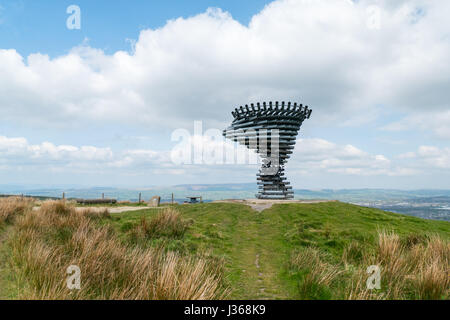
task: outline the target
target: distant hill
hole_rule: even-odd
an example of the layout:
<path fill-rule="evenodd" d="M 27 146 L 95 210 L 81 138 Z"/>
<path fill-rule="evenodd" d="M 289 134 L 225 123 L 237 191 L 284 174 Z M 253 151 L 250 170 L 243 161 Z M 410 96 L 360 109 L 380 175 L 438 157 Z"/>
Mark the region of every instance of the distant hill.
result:
<path fill-rule="evenodd" d="M 152 186 L 137 188 L 96 187 L 86 188 L 68 185 L 55 187 L 40 185 L 41 186 L 0 185 L 0 194 L 30 195 L 44 197 L 61 197 L 64 191 L 66 198 L 74 198 L 93 199 L 100 198 L 104 193 L 107 198 L 120 200 L 138 201 L 140 192 L 142 199 L 147 200 L 156 195 L 160 196 L 164 202 L 172 201 L 172 193 L 175 202 L 183 203 L 188 196 L 202 196 L 204 201 L 208 201 L 228 199 L 245 199 L 254 198 L 258 188 L 255 183 L 240 183 L 238 184 L 184 184 L 172 186 Z M 321 199 L 336 200 L 406 214 L 429 219 L 450 220 L 450 190 L 426 190 L 366 189 L 319 189 L 315 190 L 305 189 L 294 189 L 295 199 Z"/>

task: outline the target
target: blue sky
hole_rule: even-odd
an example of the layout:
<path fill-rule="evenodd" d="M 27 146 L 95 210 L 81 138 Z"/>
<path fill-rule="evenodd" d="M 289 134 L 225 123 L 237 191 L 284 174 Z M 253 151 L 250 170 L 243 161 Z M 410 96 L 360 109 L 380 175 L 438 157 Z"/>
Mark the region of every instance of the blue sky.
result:
<path fill-rule="evenodd" d="M 203 121 L 203 129 L 224 129 L 233 120 L 230 113 L 236 106 L 259 101 L 290 101 L 308 104 L 313 110 L 313 117 L 303 124 L 295 152 L 287 167 L 288 175 L 296 188 L 450 188 L 450 111 L 449 102 L 450 68 L 448 58 L 450 51 L 449 23 L 444 13 L 448 12 L 449 4 L 438 1 L 349 1 L 345 0 L 213 1 L 0 1 L 0 184 L 78 184 L 88 186 L 137 186 L 194 183 L 214 183 L 253 182 L 258 166 L 254 164 L 175 164 L 172 155 L 178 143 L 170 138 L 176 129 L 186 129 L 193 135 L 194 121 Z M 70 30 L 66 27 L 67 7 L 74 4 L 81 9 L 81 30 Z M 204 137 L 196 137 L 192 140 L 207 150 L 217 148 L 217 144 Z"/>
<path fill-rule="evenodd" d="M 210 7 L 219 7 L 231 13 L 233 18 L 244 24 L 248 24 L 252 16 L 264 8 L 269 1 L 256 0 L 248 1 L 209 1 L 201 0 L 188 2 L 180 0 L 154 1 L 135 0 L 131 1 L 122 0 L 108 1 L 104 0 L 64 1 L 44 0 L 40 1 L 23 0 L 19 1 L 1 1 L 1 14 L 2 26 L 0 33 L 3 48 L 13 48 L 23 55 L 38 52 L 48 54 L 52 57 L 65 54 L 73 47 L 82 43 L 85 38 L 89 38 L 89 44 L 94 47 L 103 49 L 108 53 L 112 53 L 118 50 L 129 50 L 130 44 L 126 39 L 137 39 L 141 30 L 162 27 L 168 20 L 183 17 L 189 17 L 205 11 Z M 73 4 L 78 5 L 82 10 L 82 29 L 70 31 L 64 26 L 67 18 L 66 9 Z"/>

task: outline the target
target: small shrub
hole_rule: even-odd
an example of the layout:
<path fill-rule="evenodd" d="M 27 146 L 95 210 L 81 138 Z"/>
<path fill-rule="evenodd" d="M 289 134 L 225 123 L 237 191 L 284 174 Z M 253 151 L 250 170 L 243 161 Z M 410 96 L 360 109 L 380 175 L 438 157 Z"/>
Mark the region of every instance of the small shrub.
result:
<path fill-rule="evenodd" d="M 348 246 L 344 248 L 342 260 L 346 263 L 357 263 L 361 262 L 364 257 L 364 249 L 360 243 L 355 241 L 352 241 Z"/>
<path fill-rule="evenodd" d="M 312 273 L 308 273 L 304 278 L 299 284 L 299 292 L 302 299 L 321 300 L 326 300 L 331 299 L 332 294 L 329 288 L 321 283 L 316 274 Z"/>
<path fill-rule="evenodd" d="M 58 201 L 47 201 L 43 202 L 40 208 L 40 211 L 44 213 L 54 214 L 59 215 L 69 215 L 73 210 L 73 205 L 69 205 L 65 200 L 60 200 Z"/>
<path fill-rule="evenodd" d="M 27 211 L 32 209 L 33 201 L 32 199 L 19 197 L 9 197 L 5 198 L 0 198 L 0 227 L 4 223 L 11 223 L 17 216 L 22 215 Z"/>
<path fill-rule="evenodd" d="M 426 236 L 421 234 L 409 234 L 408 236 L 402 239 L 402 245 L 407 248 L 411 248 L 419 244 L 425 244 L 430 239 Z"/>
<path fill-rule="evenodd" d="M 157 214 L 156 216 L 149 220 L 142 216 L 140 223 L 137 227 L 138 231 L 137 233 L 141 233 L 145 238 L 152 238 L 165 237 L 179 239 L 183 237 L 189 226 L 191 222 L 189 221 L 185 221 L 181 218 L 181 214 L 177 211 L 171 208 L 168 208 Z"/>
<path fill-rule="evenodd" d="M 297 269 L 300 270 L 305 269 L 310 270 L 314 267 L 320 263 L 321 259 L 322 252 L 318 249 L 310 247 L 308 247 L 293 255 L 290 262 L 291 268 Z"/>
<path fill-rule="evenodd" d="M 299 293 L 302 299 L 331 299 L 331 292 L 328 288 L 339 279 L 338 278 L 343 271 L 336 266 L 327 262 L 327 254 L 326 254 L 318 249 L 309 247 L 302 250 L 291 257 L 291 269 L 299 271 L 303 274 L 302 278 L 299 284 Z"/>
<path fill-rule="evenodd" d="M 89 210 L 84 210 L 80 213 L 94 219 L 99 219 L 112 218 L 108 209 L 99 209 L 101 210 L 87 209 Z"/>
<path fill-rule="evenodd" d="M 329 239 L 331 235 L 331 229 L 329 225 L 327 225 L 329 224 L 325 225 L 323 233 L 326 239 Z"/>
<path fill-rule="evenodd" d="M 120 230 L 122 232 L 127 232 L 133 229 L 135 225 L 131 222 L 126 222 L 121 225 Z"/>

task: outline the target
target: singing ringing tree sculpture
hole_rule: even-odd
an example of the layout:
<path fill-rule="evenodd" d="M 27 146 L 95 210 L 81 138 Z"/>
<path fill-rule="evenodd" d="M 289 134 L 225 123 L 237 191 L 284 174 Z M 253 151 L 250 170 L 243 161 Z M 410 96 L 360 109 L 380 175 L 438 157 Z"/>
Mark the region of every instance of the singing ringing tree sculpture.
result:
<path fill-rule="evenodd" d="M 292 153 L 295 146 L 297 135 L 304 120 L 310 118 L 312 111 L 306 106 L 294 104 L 282 102 L 281 105 L 276 101 L 274 106 L 271 101 L 268 104 L 264 103 L 237 108 L 232 113 L 234 120 L 231 126 L 222 132 L 225 137 L 244 145 L 251 150 L 255 150 L 262 158 L 262 166 L 257 175 L 257 181 L 259 192 L 256 196 L 259 199 L 293 199 L 294 195 L 292 188 L 286 178 L 284 172 L 286 163 Z"/>

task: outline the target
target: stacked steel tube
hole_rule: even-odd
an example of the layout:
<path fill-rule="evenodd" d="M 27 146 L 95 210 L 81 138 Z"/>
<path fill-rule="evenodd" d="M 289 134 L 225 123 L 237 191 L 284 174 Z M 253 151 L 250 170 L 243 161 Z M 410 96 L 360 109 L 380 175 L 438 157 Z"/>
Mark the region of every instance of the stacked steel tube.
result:
<path fill-rule="evenodd" d="M 297 135 L 304 120 L 310 118 L 312 110 L 302 104 L 281 102 L 269 103 L 260 103 L 242 106 L 235 109 L 232 113 L 234 120 L 231 126 L 224 131 L 223 135 L 227 138 L 238 142 L 251 150 L 255 150 L 262 158 L 262 166 L 257 175 L 257 182 L 259 191 L 256 197 L 259 199 L 293 199 L 294 195 L 292 188 L 286 178 L 284 172 L 286 163 L 294 149 Z"/>

